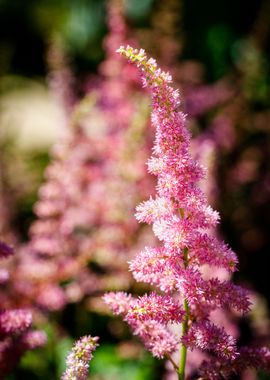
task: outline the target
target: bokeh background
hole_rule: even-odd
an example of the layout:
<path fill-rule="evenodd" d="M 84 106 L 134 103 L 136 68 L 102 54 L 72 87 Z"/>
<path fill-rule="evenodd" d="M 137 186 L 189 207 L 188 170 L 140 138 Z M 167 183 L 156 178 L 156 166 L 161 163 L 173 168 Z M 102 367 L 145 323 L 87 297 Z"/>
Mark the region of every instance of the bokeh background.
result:
<path fill-rule="evenodd" d="M 162 66 L 171 70 L 183 95 L 183 109 L 188 115 L 189 124 L 193 134 L 198 140 L 196 155 L 203 155 L 203 147 L 200 143 L 200 135 L 214 143 L 214 152 L 206 163 L 213 167 L 213 182 L 209 196 L 214 206 L 221 213 L 220 235 L 238 253 L 240 270 L 234 276 L 235 281 L 248 287 L 252 292 L 254 311 L 239 324 L 241 340 L 249 342 L 253 337 L 269 344 L 269 325 L 270 289 L 269 283 L 270 171 L 270 73 L 269 69 L 270 37 L 270 4 L 268 0 L 237 1 L 227 0 L 214 1 L 178 0 L 159 1 L 151 0 L 125 0 L 124 5 L 124 19 L 128 26 L 130 39 L 136 41 L 137 46 L 144 48 L 160 62 Z M 33 207 L 38 199 L 38 189 L 44 181 L 44 170 L 53 158 L 49 150 L 62 138 L 64 126 L 63 110 L 52 94 L 52 80 L 57 61 L 52 52 L 56 45 L 65 58 L 65 66 L 70 70 L 72 94 L 77 101 L 99 84 L 101 63 L 107 58 L 103 40 L 108 34 L 107 10 L 108 2 L 104 0 L 27 0 L 0 0 L 0 158 L 2 203 L 7 206 L 1 209 L 1 236 L 16 236 L 16 245 L 27 244 L 29 237 L 29 228 L 35 219 Z M 57 379 L 63 371 L 65 356 L 74 339 L 88 333 L 101 336 L 101 344 L 91 365 L 93 379 L 117 379 L 121 380 L 162 379 L 165 364 L 155 360 L 136 343 L 129 345 L 130 333 L 121 324 L 82 298 L 60 310 L 39 312 L 37 322 L 49 334 L 47 347 L 26 354 L 8 379 Z M 270 379 L 270 375 L 252 373 L 250 379 Z M 96 274 L 103 270 L 95 262 L 91 268 Z M 119 344 L 124 335 L 125 344 Z M 95 124 L 100 121 L 95 114 Z M 132 285 L 135 292 L 142 292 Z"/>

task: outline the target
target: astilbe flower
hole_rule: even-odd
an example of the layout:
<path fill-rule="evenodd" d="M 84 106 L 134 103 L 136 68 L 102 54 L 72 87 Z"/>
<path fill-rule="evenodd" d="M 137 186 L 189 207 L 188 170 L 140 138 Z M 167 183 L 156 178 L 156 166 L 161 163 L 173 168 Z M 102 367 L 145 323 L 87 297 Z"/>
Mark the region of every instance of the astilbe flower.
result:
<path fill-rule="evenodd" d="M 46 343 L 46 334 L 42 331 L 35 331 L 31 330 L 32 320 L 32 313 L 30 310 L 21 308 L 4 309 L 6 302 L 1 302 L 0 315 L 0 379 L 4 379 L 7 374 L 14 368 L 20 359 L 27 350 L 36 348 L 42 346 Z M 4 293 L 5 298 L 9 298 L 9 303 L 12 304 L 12 302 L 16 303 L 16 299 L 18 295 L 13 292 L 9 292 L 8 286 L 9 276 L 4 283 L 0 284 L 1 288 L 0 290 L 1 300 L 2 301 L 2 293 Z M 14 249 L 4 242 L 0 240 L 0 260 L 14 255 Z"/>
<path fill-rule="evenodd" d="M 70 68 L 70 63 L 65 53 L 64 44 L 59 36 L 54 35 L 50 40 L 48 45 L 47 60 L 47 64 L 49 69 L 49 73 L 47 79 L 50 91 L 62 114 L 63 120 L 63 124 L 66 124 L 69 120 L 73 108 L 75 104 L 76 100 L 74 92 L 74 85 L 75 79 L 72 72 Z"/>
<path fill-rule="evenodd" d="M 46 182 L 41 187 L 39 193 L 39 199 L 35 207 L 38 218 L 30 227 L 30 235 L 31 239 L 27 246 L 20 250 L 20 258 L 15 285 L 24 298 L 32 300 L 43 308 L 50 310 L 61 310 L 69 300 L 73 302 L 80 299 L 90 288 L 93 293 L 97 290 L 98 282 L 96 276 L 86 265 L 90 260 L 95 246 L 92 233 L 102 219 L 104 208 L 100 200 L 103 196 L 103 188 L 101 184 L 104 178 L 103 163 L 107 156 L 104 152 L 108 149 L 104 141 L 99 143 L 88 137 L 85 132 L 78 127 L 55 145 L 52 154 L 52 162 L 46 170 Z M 74 284 L 78 287 L 76 292 L 69 291 L 69 286 L 62 288 L 58 283 L 74 278 Z"/>
<path fill-rule="evenodd" d="M 22 333 L 30 327 L 32 323 L 32 315 L 29 311 L 21 309 L 17 309 L 13 310 L 8 310 L 0 312 L 0 335 L 18 334 Z"/>
<path fill-rule="evenodd" d="M 131 90 L 138 85 L 138 80 L 136 72 L 133 67 L 124 63 L 119 56 L 115 55 L 115 51 L 124 40 L 127 44 L 129 40 L 129 30 L 125 18 L 125 4 L 124 0 L 109 0 L 106 5 L 107 11 L 107 20 L 108 32 L 103 42 L 104 49 L 106 53 L 105 60 L 99 65 L 99 73 L 102 79 L 98 90 L 101 96 L 101 106 L 104 112 L 111 132 L 118 134 L 123 132 L 122 129 L 126 129 L 130 127 L 131 120 L 134 115 L 134 104 L 131 100 Z"/>
<path fill-rule="evenodd" d="M 86 380 L 88 377 L 89 367 L 89 363 L 93 356 L 93 352 L 98 345 L 98 337 L 84 336 L 78 340 L 74 345 L 67 357 L 66 362 L 67 367 L 61 378 L 63 380 Z"/>
<path fill-rule="evenodd" d="M 0 241 L 0 259 L 8 257 L 13 255 L 14 253 L 14 249 L 5 243 L 6 242 Z"/>
<path fill-rule="evenodd" d="M 144 343 L 146 348 L 152 353 L 154 357 L 162 358 L 166 355 L 173 353 L 177 348 L 179 341 L 167 327 L 168 321 L 174 320 L 181 321 L 183 314 L 180 305 L 174 303 L 171 297 L 162 296 L 158 296 L 154 294 L 148 296 L 146 295 L 139 299 L 134 298 L 130 295 L 123 292 L 119 292 L 115 293 L 111 292 L 104 295 L 104 300 L 110 307 L 113 312 L 117 315 L 123 315 L 125 320 L 132 328 L 134 335 L 138 336 Z M 167 304 L 167 310 L 163 313 L 161 307 L 164 308 L 164 304 Z"/>
<path fill-rule="evenodd" d="M 123 1 L 113 0 L 108 3 L 108 22 L 109 32 L 105 39 L 106 57 L 99 70 L 101 79 L 96 87 L 74 106 L 66 126 L 65 136 L 54 145 L 50 153 L 51 162 L 45 170 L 45 182 L 39 189 L 38 200 L 34 207 L 37 218 L 29 228 L 30 242 L 20 250 L 20 258 L 17 273 L 16 287 L 25 299 L 33 300 L 41 309 L 60 310 L 69 302 L 77 302 L 86 297 L 89 309 L 93 298 L 108 290 L 128 289 L 133 279 L 128 270 L 127 261 L 136 247 L 142 248 L 145 240 L 153 240 L 149 229 L 138 225 L 131 216 L 137 203 L 148 196 L 154 189 L 153 178 L 147 173 L 145 162 L 150 150 L 151 129 L 147 134 L 147 104 L 141 94 L 141 89 L 134 90 L 138 76 L 133 75 L 136 70 L 115 54 L 115 48 L 119 46 L 120 41 L 127 40 L 127 29 L 124 18 Z M 107 197 L 109 191 L 113 196 Z M 122 72 L 126 74 L 123 79 Z"/>
<path fill-rule="evenodd" d="M 235 359 L 232 366 L 230 361 L 216 359 L 212 359 L 209 361 L 203 361 L 201 366 L 199 370 L 200 379 L 205 380 L 209 380 L 224 379 L 229 380 L 234 375 L 241 372 L 248 367 L 252 367 L 258 370 L 263 368 L 269 371 L 270 369 L 270 353 L 268 349 L 264 347 L 263 348 L 253 347 L 245 347 L 239 349 L 239 355 Z"/>
<path fill-rule="evenodd" d="M 129 265 L 136 279 L 157 286 L 166 295 L 154 296 L 144 296 L 145 309 L 140 301 L 123 294 L 105 295 L 105 301 L 118 314 L 122 314 L 135 333 L 141 337 L 146 347 L 156 356 L 170 358 L 170 354 L 176 349 L 176 345 L 163 345 L 160 351 L 160 339 L 151 339 L 159 334 L 161 326 L 168 331 L 168 323 L 182 321 L 182 338 L 173 337 L 175 341 L 181 340 L 181 357 L 179 367 L 174 363 L 180 379 L 184 379 L 187 350 L 195 347 L 207 352 L 216 360 L 232 368 L 236 368 L 236 359 L 240 356 L 235 340 L 221 327 L 210 321 L 210 313 L 217 308 L 233 308 L 243 313 L 249 312 L 250 304 L 246 291 L 228 280 L 222 281 L 217 278 L 203 278 L 202 265 L 222 268 L 230 273 L 236 270 L 237 258 L 232 250 L 209 232 L 217 225 L 219 216 L 207 203 L 206 197 L 199 187 L 199 183 L 204 175 L 204 168 L 192 159 L 190 152 L 190 135 L 185 126 L 185 115 L 178 110 L 180 103 L 178 92 L 172 88 L 170 75 L 160 70 L 154 59 L 147 59 L 144 50 L 138 50 L 128 47 L 120 47 L 119 52 L 138 67 L 142 75 L 143 85 L 149 88 L 152 99 L 152 122 L 156 129 L 156 136 L 153 155 L 148 164 L 149 171 L 157 176 L 157 197 L 138 206 L 136 216 L 138 220 L 152 224 L 154 233 L 164 245 L 156 248 L 146 248 Z M 175 309 L 165 307 L 173 293 L 179 294 L 183 306 L 178 308 L 179 320 L 175 319 Z M 114 303 L 121 298 L 121 307 L 119 311 Z M 160 304 L 160 313 L 155 312 L 157 299 Z M 147 329 L 144 322 L 148 318 Z M 171 342 L 174 334 L 170 333 Z M 164 318 L 160 315 L 164 311 Z"/>
<path fill-rule="evenodd" d="M 227 101 L 232 98 L 234 94 L 232 90 L 227 83 L 222 80 L 211 85 L 191 86 L 186 88 L 185 95 L 185 109 L 190 117 L 198 117 L 206 113 L 211 110 L 212 111 L 222 105 Z"/>

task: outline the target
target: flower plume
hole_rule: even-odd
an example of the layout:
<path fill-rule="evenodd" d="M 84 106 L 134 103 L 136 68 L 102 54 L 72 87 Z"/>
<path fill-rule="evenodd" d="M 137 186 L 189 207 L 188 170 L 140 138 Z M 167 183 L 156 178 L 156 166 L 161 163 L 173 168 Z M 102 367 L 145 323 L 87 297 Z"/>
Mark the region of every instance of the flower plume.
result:
<path fill-rule="evenodd" d="M 99 338 L 98 337 L 84 336 L 77 341 L 68 355 L 66 361 L 67 367 L 61 378 L 63 380 L 74 380 L 72 379 L 81 380 L 86 380 L 88 377 L 89 366 L 89 362 L 93 357 L 92 353 L 96 348 L 98 346 L 97 342 Z"/>
<path fill-rule="evenodd" d="M 208 205 L 206 196 L 200 188 L 200 181 L 205 175 L 205 168 L 192 158 L 190 151 L 190 134 L 185 125 L 186 116 L 179 110 L 180 102 L 179 92 L 171 86 L 172 80 L 170 74 L 161 70 L 154 59 L 147 57 L 144 50 L 121 46 L 117 51 L 138 68 L 141 74 L 143 86 L 149 90 L 152 101 L 152 123 L 156 131 L 153 154 L 148 163 L 148 171 L 157 176 L 156 196 L 140 204 L 136 210 L 136 218 L 141 222 L 152 224 L 153 232 L 162 244 L 158 247 L 147 247 L 130 262 L 130 268 L 136 280 L 145 282 L 159 287 L 159 294 L 154 293 L 135 299 L 123 293 L 105 295 L 105 301 L 116 314 L 121 314 L 131 327 L 135 335 L 140 336 L 146 347 L 157 357 L 168 357 L 177 347 L 176 343 L 181 340 L 181 356 L 179 368 L 174 365 L 179 374 L 179 379 L 185 379 L 185 363 L 187 350 L 199 349 L 209 354 L 208 367 L 203 364 L 211 374 L 211 362 L 228 363 L 236 369 L 240 354 L 234 338 L 228 334 L 222 326 L 215 325 L 211 320 L 211 312 L 216 309 L 233 308 L 243 313 L 249 312 L 250 304 L 246 290 L 228 280 L 222 281 L 215 277 L 205 278 L 201 266 L 218 267 L 230 273 L 237 269 L 237 257 L 230 248 L 211 233 L 219 221 L 219 214 Z M 181 337 L 175 335 L 169 331 L 169 323 L 182 323 Z M 171 344 L 161 344 L 162 338 Z M 159 353 L 157 347 L 163 347 Z M 159 295 L 161 290 L 166 295 Z M 167 333 L 161 333 L 162 328 Z"/>

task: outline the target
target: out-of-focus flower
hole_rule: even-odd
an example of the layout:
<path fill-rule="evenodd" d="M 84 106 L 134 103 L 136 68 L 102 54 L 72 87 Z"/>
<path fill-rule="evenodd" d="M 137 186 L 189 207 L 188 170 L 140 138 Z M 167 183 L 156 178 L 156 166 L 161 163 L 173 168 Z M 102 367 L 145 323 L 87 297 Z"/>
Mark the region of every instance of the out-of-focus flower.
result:
<path fill-rule="evenodd" d="M 0 241 L 0 258 L 5 258 L 13 255 L 14 253 L 14 249 L 8 245 L 4 242 Z"/>

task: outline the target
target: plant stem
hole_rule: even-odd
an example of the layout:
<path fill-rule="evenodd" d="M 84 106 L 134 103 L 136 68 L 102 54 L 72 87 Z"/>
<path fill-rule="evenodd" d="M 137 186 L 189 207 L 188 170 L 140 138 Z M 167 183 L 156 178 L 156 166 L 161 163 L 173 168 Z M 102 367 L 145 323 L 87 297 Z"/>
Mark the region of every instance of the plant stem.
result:
<path fill-rule="evenodd" d="M 175 370 L 178 372 L 178 368 L 179 369 L 175 362 L 174 361 L 170 356 L 171 355 L 166 354 L 165 356 L 167 360 L 169 360 L 172 364 Z"/>
<path fill-rule="evenodd" d="M 182 344 L 181 349 L 180 361 L 179 365 L 178 376 L 179 380 L 184 380 L 185 378 L 185 371 L 187 352 L 187 348 L 186 346 Z M 182 324 L 182 336 L 188 331 L 189 311 L 188 303 L 186 299 L 184 301 L 184 309 L 186 313 L 184 320 Z"/>
<path fill-rule="evenodd" d="M 178 379 L 180 380 L 184 380 L 185 378 L 186 356 L 187 358 L 187 347 L 183 344 L 182 343 L 181 349 L 180 360 L 178 372 Z M 189 309 L 188 302 L 185 298 L 183 307 L 185 312 L 185 316 L 183 321 L 182 324 L 182 336 L 183 336 L 187 333 L 188 329 L 189 317 Z M 184 259 L 184 265 L 186 269 L 188 265 L 188 248 L 183 249 Z"/>

